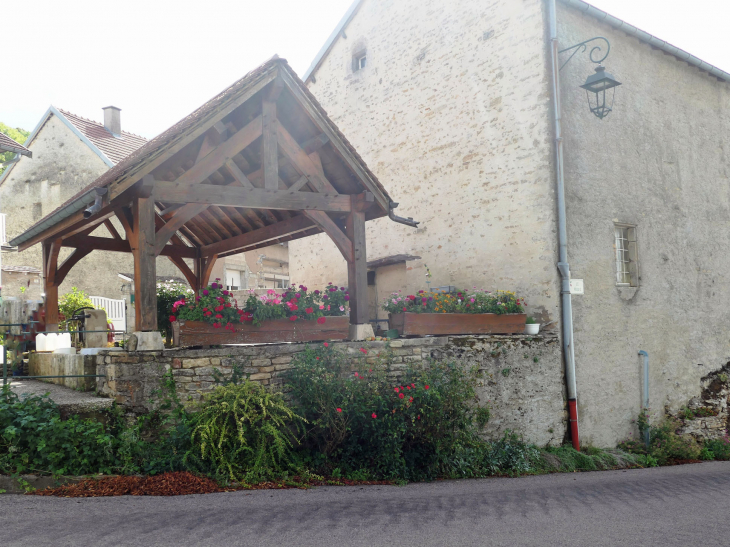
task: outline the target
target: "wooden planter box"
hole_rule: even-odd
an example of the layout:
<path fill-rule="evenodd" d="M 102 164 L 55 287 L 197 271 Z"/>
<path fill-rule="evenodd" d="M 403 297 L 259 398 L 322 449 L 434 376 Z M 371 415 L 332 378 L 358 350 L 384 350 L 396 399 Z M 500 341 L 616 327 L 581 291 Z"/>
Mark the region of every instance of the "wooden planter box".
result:
<path fill-rule="evenodd" d="M 173 329 L 173 346 L 223 345 L 228 344 L 251 344 L 293 342 L 304 342 L 326 340 L 340 340 L 349 338 L 349 317 L 345 316 L 336 317 L 326 317 L 325 324 L 320 324 L 315 320 L 298 320 L 294 322 L 287 319 L 279 319 L 264 322 L 261 326 L 257 327 L 249 323 L 241 324 L 235 324 L 235 332 L 222 328 L 214 328 L 212 324 L 199 321 L 181 321 L 172 323 Z"/>
<path fill-rule="evenodd" d="M 418 335 L 496 334 L 505 334 L 524 333 L 527 314 L 461 314 L 425 313 L 421 314 L 413 313 L 389 314 L 389 324 L 391 329 L 397 329 L 401 336 Z"/>

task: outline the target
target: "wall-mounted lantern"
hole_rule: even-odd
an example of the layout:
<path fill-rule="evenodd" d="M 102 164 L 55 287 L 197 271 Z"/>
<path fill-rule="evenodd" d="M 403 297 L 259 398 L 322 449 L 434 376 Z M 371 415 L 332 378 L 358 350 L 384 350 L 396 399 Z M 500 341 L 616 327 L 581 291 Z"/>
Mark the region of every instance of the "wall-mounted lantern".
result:
<path fill-rule="evenodd" d="M 615 88 L 622 84 L 615 79 L 613 75 L 605 71 L 605 67 L 600 64 L 605 60 L 610 52 L 610 43 L 606 38 L 600 37 L 595 37 L 565 49 L 559 51 L 558 53 L 563 53 L 569 51 L 574 50 L 571 55 L 560 68 L 561 71 L 570 61 L 576 53 L 586 51 L 588 43 L 598 40 L 605 42 L 606 46 L 606 52 L 601 58 L 596 57 L 603 51 L 599 45 L 592 48 L 589 54 L 591 61 L 599 65 L 595 70 L 595 74 L 590 75 L 586 80 L 585 84 L 580 87 L 586 90 L 590 110 L 594 115 L 600 119 L 604 118 L 612 111 L 615 94 Z"/>
<path fill-rule="evenodd" d="M 601 120 L 612 111 L 615 94 L 615 88 L 622 84 L 615 79 L 610 73 L 605 72 L 605 67 L 599 65 L 595 70 L 595 74 L 589 76 L 584 85 L 579 87 L 585 89 L 591 112 Z M 610 105 L 607 101 L 607 91 L 614 90 L 609 92 Z"/>

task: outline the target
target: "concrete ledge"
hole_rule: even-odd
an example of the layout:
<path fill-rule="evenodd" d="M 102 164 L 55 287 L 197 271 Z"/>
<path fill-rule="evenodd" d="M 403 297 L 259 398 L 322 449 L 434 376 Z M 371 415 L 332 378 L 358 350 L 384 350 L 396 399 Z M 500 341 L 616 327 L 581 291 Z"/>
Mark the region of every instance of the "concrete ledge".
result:
<path fill-rule="evenodd" d="M 56 478 L 49 476 L 27 475 L 20 475 L 21 482 L 11 476 L 5 475 L 0 475 L 0 491 L 5 490 L 1 494 L 23 494 L 27 492 L 26 488 L 37 490 L 42 490 L 51 487 L 55 487 L 70 484 L 75 484 L 88 477 L 62 477 Z"/>

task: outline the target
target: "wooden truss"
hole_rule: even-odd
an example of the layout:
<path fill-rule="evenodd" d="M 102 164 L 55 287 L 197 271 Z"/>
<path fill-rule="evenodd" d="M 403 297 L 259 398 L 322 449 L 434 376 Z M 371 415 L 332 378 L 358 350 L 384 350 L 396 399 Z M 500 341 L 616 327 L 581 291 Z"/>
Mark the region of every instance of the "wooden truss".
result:
<path fill-rule="evenodd" d="M 217 108 L 196 112 L 201 121 L 168 142 L 152 148 L 109 184 L 100 209 L 86 219 L 80 210 L 21 244 L 19 251 L 41 241 L 43 248 L 47 328 L 51 331 L 58 322 L 58 287 L 73 266 L 94 250 L 132 253 L 134 260 L 134 284 L 137 331 L 157 330 L 156 281 L 156 256 L 165 256 L 177 266 L 194 290 L 206 286 L 217 258 L 323 232 L 331 238 L 347 262 L 352 325 L 368 323 L 365 221 L 388 214 L 389 198 L 283 60 L 268 63 L 271 67 Z M 74 248 L 72 253 L 59 265 L 59 252 L 62 247 Z M 111 237 L 89 235 L 103 223 Z M 125 230 L 120 235 L 110 219 L 117 218 Z"/>

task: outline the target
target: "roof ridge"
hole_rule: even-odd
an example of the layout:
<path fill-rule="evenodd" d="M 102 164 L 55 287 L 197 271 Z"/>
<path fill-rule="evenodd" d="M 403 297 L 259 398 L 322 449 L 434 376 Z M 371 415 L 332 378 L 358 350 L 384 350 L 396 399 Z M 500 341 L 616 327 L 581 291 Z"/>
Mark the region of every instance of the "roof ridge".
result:
<path fill-rule="evenodd" d="M 90 119 L 80 115 L 75 114 L 61 108 L 56 108 L 65 115 L 74 117 L 94 124 L 105 129 L 106 129 L 103 123 L 95 120 Z M 147 141 L 148 139 L 140 135 L 122 129 L 122 134 L 125 134 L 139 138 Z"/>

